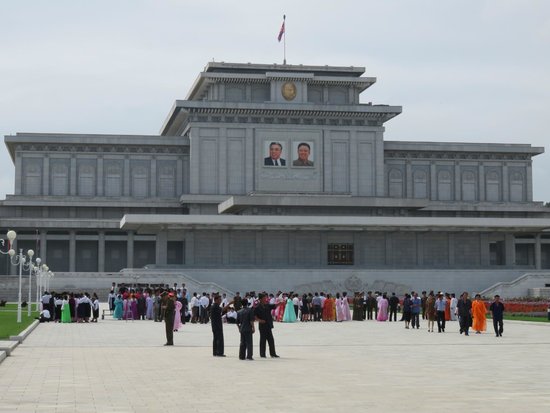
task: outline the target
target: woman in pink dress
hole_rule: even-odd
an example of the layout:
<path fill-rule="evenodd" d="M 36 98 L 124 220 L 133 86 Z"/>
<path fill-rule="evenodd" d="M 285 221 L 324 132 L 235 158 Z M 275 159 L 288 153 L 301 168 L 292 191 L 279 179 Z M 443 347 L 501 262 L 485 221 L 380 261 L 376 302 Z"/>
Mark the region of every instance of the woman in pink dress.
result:
<path fill-rule="evenodd" d="M 182 304 L 178 299 L 175 303 L 175 310 L 174 325 L 173 330 L 176 331 L 182 326 L 181 318 L 181 314 Z"/>
<path fill-rule="evenodd" d="M 388 317 L 388 307 L 389 303 L 387 299 L 386 293 L 384 293 L 378 303 L 378 310 L 377 321 L 383 321 L 383 322 L 387 321 Z"/>

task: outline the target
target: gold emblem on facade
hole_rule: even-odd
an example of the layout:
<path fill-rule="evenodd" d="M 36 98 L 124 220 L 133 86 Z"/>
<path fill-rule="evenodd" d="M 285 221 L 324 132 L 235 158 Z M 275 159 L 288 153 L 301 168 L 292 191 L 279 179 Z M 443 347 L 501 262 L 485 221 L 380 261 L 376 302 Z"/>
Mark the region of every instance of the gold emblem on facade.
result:
<path fill-rule="evenodd" d="M 297 89 L 295 84 L 292 82 L 286 82 L 281 86 L 282 95 L 286 100 L 290 101 L 294 99 L 295 99 L 297 93 Z"/>

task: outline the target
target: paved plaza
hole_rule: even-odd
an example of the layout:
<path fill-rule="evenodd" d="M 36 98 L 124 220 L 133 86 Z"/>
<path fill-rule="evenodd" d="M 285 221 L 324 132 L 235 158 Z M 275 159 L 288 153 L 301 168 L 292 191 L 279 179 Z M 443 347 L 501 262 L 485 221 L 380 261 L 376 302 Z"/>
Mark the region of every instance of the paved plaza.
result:
<path fill-rule="evenodd" d="M 408 409 L 425 412 L 457 411 L 480 412 L 550 412 L 550 324 L 506 322 L 504 337 L 496 338 L 492 332 L 466 337 L 459 334 L 457 322 L 450 322 L 445 333 L 429 333 L 423 321 L 420 330 L 405 330 L 403 323 L 351 322 L 276 324 L 274 334 L 280 359 L 260 359 L 258 352 L 258 332 L 254 337 L 255 361 L 238 360 L 238 333 L 235 325 L 224 325 L 227 358 L 212 358 L 210 325 L 185 325 L 175 336 L 175 347 L 164 347 L 164 324 L 147 321 L 116 321 L 109 318 L 94 324 L 42 324 L 8 357 L 0 365 L 0 412 L 145 412 L 174 411 L 199 412 L 252 411 L 297 412 L 372 411 L 387 412 Z"/>

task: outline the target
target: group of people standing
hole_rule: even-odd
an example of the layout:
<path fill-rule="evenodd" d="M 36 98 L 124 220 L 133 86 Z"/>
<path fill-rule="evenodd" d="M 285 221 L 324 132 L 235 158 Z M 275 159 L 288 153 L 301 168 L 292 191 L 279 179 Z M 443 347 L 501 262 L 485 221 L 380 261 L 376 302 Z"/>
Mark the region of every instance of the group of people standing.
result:
<path fill-rule="evenodd" d="M 66 323 L 77 322 L 82 323 L 97 322 L 99 315 L 99 300 L 96 292 L 90 296 L 88 292 L 80 293 L 71 293 L 67 292 L 59 293 L 46 291 L 41 298 L 41 310 L 38 318 L 40 322 L 49 322 L 49 321 Z"/>

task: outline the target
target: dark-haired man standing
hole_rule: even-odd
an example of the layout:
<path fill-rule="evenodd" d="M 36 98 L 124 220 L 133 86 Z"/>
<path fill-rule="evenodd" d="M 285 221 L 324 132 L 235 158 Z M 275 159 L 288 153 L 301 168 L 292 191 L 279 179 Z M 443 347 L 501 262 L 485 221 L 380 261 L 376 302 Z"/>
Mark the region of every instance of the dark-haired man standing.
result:
<path fill-rule="evenodd" d="M 276 358 L 280 357 L 276 353 L 274 339 L 272 334 L 273 324 L 273 319 L 270 311 L 276 306 L 268 303 L 269 296 L 265 293 L 259 294 L 260 304 L 256 307 L 254 312 L 256 320 L 259 324 L 260 338 L 260 357 L 265 358 L 266 356 L 266 341 L 269 346 L 269 350 L 271 358 Z"/>
<path fill-rule="evenodd" d="M 492 313 L 493 324 L 496 337 L 502 337 L 503 329 L 503 314 L 505 309 L 503 304 L 500 300 L 500 296 L 495 294 L 493 303 L 490 305 L 489 309 Z"/>

